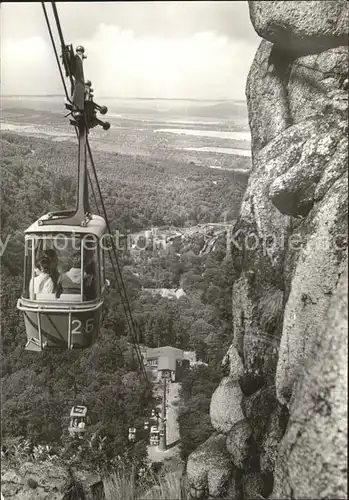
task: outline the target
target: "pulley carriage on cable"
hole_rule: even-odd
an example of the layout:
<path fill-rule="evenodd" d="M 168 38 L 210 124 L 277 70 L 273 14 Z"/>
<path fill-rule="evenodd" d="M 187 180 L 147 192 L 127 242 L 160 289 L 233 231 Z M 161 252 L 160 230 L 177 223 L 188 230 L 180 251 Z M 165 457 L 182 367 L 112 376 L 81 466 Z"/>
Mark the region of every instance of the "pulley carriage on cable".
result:
<path fill-rule="evenodd" d="M 45 349 L 78 349 L 90 347 L 95 341 L 101 326 L 103 298 L 108 285 L 104 275 L 104 263 L 103 242 L 106 231 L 106 221 L 101 217 L 90 213 L 88 194 L 87 150 L 91 156 L 87 136 L 91 128 L 100 125 L 107 131 L 110 123 L 99 120 L 96 115 L 97 111 L 104 115 L 108 109 L 93 102 L 93 90 L 89 81 L 85 82 L 83 71 L 84 47 L 78 46 L 75 55 L 71 45 L 64 46 L 62 42 L 63 59 L 66 75 L 70 77 L 72 88 L 72 96 L 65 105 L 71 116 L 70 123 L 75 127 L 78 138 L 78 180 L 77 201 L 75 210 L 48 213 L 42 216 L 25 231 L 25 258 L 23 290 L 17 306 L 24 314 L 27 339 L 26 350 L 41 351 Z"/>

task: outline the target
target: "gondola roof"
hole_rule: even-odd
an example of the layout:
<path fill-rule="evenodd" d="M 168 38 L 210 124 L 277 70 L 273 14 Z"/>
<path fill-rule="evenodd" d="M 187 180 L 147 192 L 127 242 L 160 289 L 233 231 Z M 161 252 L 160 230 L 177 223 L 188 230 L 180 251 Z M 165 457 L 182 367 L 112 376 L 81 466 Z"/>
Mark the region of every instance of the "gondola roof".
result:
<path fill-rule="evenodd" d="M 50 224 L 40 225 L 38 221 L 49 220 L 48 214 L 46 214 L 33 223 L 29 228 L 25 230 L 25 234 L 40 233 L 71 233 L 92 234 L 100 238 L 104 233 L 106 228 L 106 224 L 104 219 L 97 215 L 93 215 L 85 227 L 83 226 L 60 225 L 54 224 Z"/>

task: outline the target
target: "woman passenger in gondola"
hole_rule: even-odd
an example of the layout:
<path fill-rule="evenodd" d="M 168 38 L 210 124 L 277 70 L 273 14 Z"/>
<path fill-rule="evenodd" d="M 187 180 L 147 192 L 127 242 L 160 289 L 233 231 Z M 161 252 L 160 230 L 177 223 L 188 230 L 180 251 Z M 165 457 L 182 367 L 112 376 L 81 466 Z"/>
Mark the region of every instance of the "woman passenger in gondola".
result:
<path fill-rule="evenodd" d="M 31 294 L 34 293 L 33 299 L 36 295 L 41 293 L 46 294 L 54 293 L 56 288 L 57 280 L 57 257 L 54 250 L 48 250 L 43 252 L 39 257 L 36 263 L 36 272 L 34 278 L 30 279 L 29 289 Z"/>
<path fill-rule="evenodd" d="M 53 292 L 56 293 L 57 289 L 57 285 L 59 277 L 58 264 L 58 257 L 56 252 L 54 249 L 50 249 L 45 251 L 49 259 L 50 265 L 50 275 L 52 279 L 54 284 L 54 288 Z"/>

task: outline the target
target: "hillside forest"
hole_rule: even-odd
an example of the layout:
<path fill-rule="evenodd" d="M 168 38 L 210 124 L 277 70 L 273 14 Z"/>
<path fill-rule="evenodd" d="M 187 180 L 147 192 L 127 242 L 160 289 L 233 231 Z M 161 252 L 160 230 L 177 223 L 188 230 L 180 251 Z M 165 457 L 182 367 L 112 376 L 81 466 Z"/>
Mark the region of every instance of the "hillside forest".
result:
<path fill-rule="evenodd" d="M 142 429 L 145 414 L 154 404 L 152 396 L 139 375 L 136 355 L 133 349 L 119 294 L 107 264 L 107 276 L 111 282 L 111 289 L 107 299 L 107 312 L 98 341 L 93 347 L 81 352 L 29 352 L 24 350 L 26 338 L 23 320 L 15 305 L 22 288 L 24 230 L 41 215 L 50 211 L 71 208 L 75 205 L 77 148 L 75 144 L 23 136 L 8 132 L 1 136 L 1 235 L 2 239 L 1 278 L 1 328 L 2 442 L 23 438 L 28 440 L 31 446 L 48 443 L 57 453 L 72 455 L 67 429 L 72 404 L 85 404 L 89 410 L 88 441 L 92 443 L 88 450 L 81 450 L 77 460 L 86 464 L 109 465 L 123 454 L 142 460 L 146 455 L 146 443 L 143 435 L 131 446 L 127 439 L 129 425 Z M 169 249 L 165 252 L 145 251 L 136 261 L 127 250 L 119 252 L 119 260 L 133 315 L 138 328 L 140 342 L 149 347 L 168 345 L 195 352 L 202 363 L 192 368 L 183 380 L 181 405 L 179 417 L 183 459 L 212 432 L 208 414 L 210 395 L 220 379 L 220 362 L 230 342 L 232 269 L 224 235 L 218 239 L 214 251 L 200 256 L 203 240 L 196 237 L 188 244 Z M 106 209 L 112 228 L 125 233 L 144 230 L 154 226 L 186 227 L 206 222 L 220 222 L 224 213 L 232 220 L 236 218 L 247 181 L 232 171 L 219 171 L 173 161 L 164 162 L 98 151 L 94 157 Z M 143 289 L 151 287 L 155 277 L 158 288 L 183 288 L 185 296 L 176 300 L 148 293 Z M 91 209 L 95 214 L 99 208 L 91 200 Z"/>

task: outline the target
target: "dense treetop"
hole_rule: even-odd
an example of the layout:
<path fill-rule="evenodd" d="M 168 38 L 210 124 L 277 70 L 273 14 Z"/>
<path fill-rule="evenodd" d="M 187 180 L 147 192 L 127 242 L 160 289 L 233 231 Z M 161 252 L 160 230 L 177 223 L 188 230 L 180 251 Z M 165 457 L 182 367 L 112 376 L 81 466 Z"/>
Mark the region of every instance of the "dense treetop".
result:
<path fill-rule="evenodd" d="M 107 272 L 112 282 L 112 289 L 107 299 L 107 312 L 98 343 L 84 352 L 35 353 L 24 351 L 26 339 L 22 317 L 16 308 L 16 301 L 21 292 L 23 264 L 23 230 L 45 212 L 74 207 L 76 190 L 76 148 L 73 144 L 20 136 L 12 133 L 2 133 L 1 184 L 1 213 L 2 243 L 7 242 L 1 265 L 2 334 L 1 357 L 2 397 L 2 430 L 4 438 L 12 436 L 28 437 L 35 443 L 61 444 L 67 438 L 66 431 L 70 409 L 73 404 L 87 404 L 92 419 L 87 432 L 107 436 L 105 454 L 112 457 L 123 452 L 128 445 L 127 436 L 130 423 L 139 428 L 143 425 L 144 409 L 154 404 L 139 375 L 120 299 L 108 267 Z M 208 398 L 219 379 L 217 366 L 230 341 L 232 268 L 225 250 L 225 236 L 218 238 L 214 252 L 198 255 L 204 242 L 199 238 L 166 252 L 144 251 L 136 261 L 128 251 L 120 252 L 119 256 L 127 291 L 142 343 L 150 347 L 169 345 L 197 352 L 197 357 L 209 365 L 195 368 L 183 382 L 183 400 L 189 411 L 182 409 L 180 420 L 184 455 L 207 437 L 210 427 L 207 417 Z M 94 156 L 104 200 L 112 228 L 132 232 L 166 224 L 179 227 L 205 222 L 220 222 L 224 213 L 232 219 L 236 218 L 245 186 L 243 179 L 231 172 L 219 172 L 189 164 L 152 160 L 97 151 Z M 187 295 L 180 299 L 169 299 L 147 293 L 142 288 L 183 288 Z M 140 435 L 137 447 L 142 446 L 144 436 Z"/>

